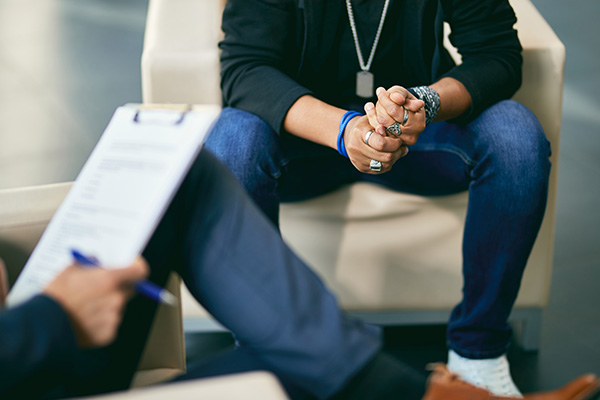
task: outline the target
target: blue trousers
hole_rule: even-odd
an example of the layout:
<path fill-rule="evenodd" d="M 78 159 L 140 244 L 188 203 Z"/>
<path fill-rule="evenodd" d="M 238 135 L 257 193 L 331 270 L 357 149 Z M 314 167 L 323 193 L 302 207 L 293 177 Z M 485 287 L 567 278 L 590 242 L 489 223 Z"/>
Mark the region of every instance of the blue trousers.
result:
<path fill-rule="evenodd" d="M 377 354 L 381 346 L 380 328 L 347 317 L 340 310 L 335 298 L 312 271 L 284 244 L 278 232 L 253 203 L 230 172 L 210 153 L 202 150 L 143 254 L 151 267 L 150 279 L 163 286 L 173 268 L 179 273 L 194 296 L 218 320 L 234 333 L 244 356 L 216 368 L 219 373 L 247 369 L 242 365 L 230 365 L 235 362 L 247 363 L 249 370 L 257 366 L 270 370 L 292 385 L 319 398 L 329 397 L 338 391 Z M 138 295 L 128 306 L 116 342 L 107 348 L 79 352 L 69 356 L 74 358 L 65 387 L 57 387 L 49 397 L 89 394 L 124 389 L 128 386 L 139 361 L 156 308 L 156 303 Z M 414 380 L 414 385 L 423 391 L 424 381 Z M 210 369 L 194 377 L 213 374 Z M 249 357 L 257 361 L 252 363 L 243 362 Z M 62 381 L 57 377 L 52 383 Z"/>
<path fill-rule="evenodd" d="M 512 333 L 507 321 L 518 292 L 525 265 L 537 235 L 545 211 L 550 167 L 550 146 L 536 117 L 525 107 L 513 101 L 503 101 L 491 107 L 466 126 L 442 122 L 429 125 L 406 156 L 398 161 L 389 173 L 377 175 L 363 174 L 357 171 L 349 161 L 334 150 L 285 133 L 278 135 L 262 120 L 256 116 L 240 110 L 229 108 L 224 109 L 216 126 L 207 141 L 206 147 L 228 166 L 264 213 L 277 225 L 280 202 L 301 200 L 322 194 L 346 184 L 358 181 L 374 182 L 399 191 L 427 195 L 444 195 L 469 190 L 469 199 L 463 244 L 463 267 L 464 283 L 462 300 L 453 310 L 447 330 L 448 346 L 462 356 L 473 358 L 491 358 L 505 354 Z"/>

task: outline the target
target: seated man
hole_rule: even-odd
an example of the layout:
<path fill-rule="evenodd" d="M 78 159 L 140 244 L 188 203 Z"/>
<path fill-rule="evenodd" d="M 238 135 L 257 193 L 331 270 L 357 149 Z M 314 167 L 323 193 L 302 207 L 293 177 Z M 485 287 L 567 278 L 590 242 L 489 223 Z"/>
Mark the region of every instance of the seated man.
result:
<path fill-rule="evenodd" d="M 150 267 L 149 279 L 160 285 L 164 284 L 171 269 L 176 268 L 197 300 L 236 335 L 239 346 L 227 359 L 231 367 L 218 367 L 222 373 L 243 370 L 238 360 L 253 360 L 245 364 L 269 370 L 278 376 L 290 392 L 306 394 L 319 398 L 364 399 L 369 398 L 392 399 L 491 399 L 490 393 L 461 382 L 440 365 L 427 384 L 424 376 L 381 351 L 381 334 L 378 328 L 347 317 L 340 310 L 335 299 L 318 278 L 283 242 L 274 226 L 258 211 L 235 180 L 213 156 L 203 150 L 197 159 L 143 254 Z M 142 296 L 134 297 L 126 308 L 121 326 L 116 330 L 131 283 L 144 277 L 146 270 L 144 260 L 139 260 L 130 267 L 115 271 L 68 268 L 39 295 L 23 305 L 0 313 L 0 398 L 54 398 L 103 392 L 127 388 L 138 363 L 157 305 Z M 531 397 L 539 400 L 586 398 L 599 386 L 597 378 L 590 375 L 580 378 L 560 391 Z M 109 346 L 93 349 L 111 341 L 116 333 L 116 338 Z"/>
<path fill-rule="evenodd" d="M 461 302 L 452 311 L 447 327 L 448 367 L 463 379 L 503 396 L 520 397 L 521 393 L 511 379 L 506 353 L 513 333 L 507 321 L 516 298 L 524 270 L 544 214 L 548 188 L 550 146 L 536 117 L 523 106 L 509 99 L 521 85 L 522 67 L 521 43 L 513 26 L 517 19 L 508 0 L 462 0 L 426 1 L 354 0 L 320 1 L 228 0 L 224 10 L 222 28 L 225 34 L 221 44 L 221 85 L 225 109 L 205 146 L 231 169 L 263 212 L 277 224 L 280 201 L 297 201 L 321 195 L 344 185 L 365 180 L 401 192 L 435 196 L 470 191 L 464 230 L 462 252 L 464 283 Z M 444 20 L 451 26 L 450 40 L 462 56 L 462 64 L 456 65 L 443 45 Z M 366 235 L 360 239 L 368 243 L 378 238 Z"/>

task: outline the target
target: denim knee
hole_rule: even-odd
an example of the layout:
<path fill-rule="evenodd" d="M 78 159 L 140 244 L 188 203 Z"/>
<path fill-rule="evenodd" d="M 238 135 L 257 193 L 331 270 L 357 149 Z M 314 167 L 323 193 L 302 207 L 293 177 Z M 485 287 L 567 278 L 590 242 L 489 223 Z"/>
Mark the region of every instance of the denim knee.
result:
<path fill-rule="evenodd" d="M 251 181 L 257 179 L 256 174 L 266 174 L 272 178 L 278 174 L 279 165 L 277 161 L 280 157 L 279 136 L 264 120 L 253 114 L 240 110 L 228 107 L 223 110 L 205 143 L 205 148 L 211 152 L 229 168 L 245 187 Z"/>
<path fill-rule="evenodd" d="M 205 148 L 219 159 L 230 170 L 257 205 L 276 226 L 278 224 L 279 204 L 279 197 L 277 190 L 279 179 L 282 175 L 283 159 L 279 135 L 263 120 L 257 116 L 244 111 L 232 108 L 224 108 L 205 144 Z"/>
<path fill-rule="evenodd" d="M 512 100 L 507 100 L 496 104 L 482 113 L 472 128 L 477 131 L 476 146 L 482 160 L 487 160 L 495 169 L 494 173 L 503 174 L 511 182 L 516 184 L 524 178 L 528 180 L 543 181 L 547 180 L 550 167 L 550 145 L 536 116 L 524 106 Z"/>

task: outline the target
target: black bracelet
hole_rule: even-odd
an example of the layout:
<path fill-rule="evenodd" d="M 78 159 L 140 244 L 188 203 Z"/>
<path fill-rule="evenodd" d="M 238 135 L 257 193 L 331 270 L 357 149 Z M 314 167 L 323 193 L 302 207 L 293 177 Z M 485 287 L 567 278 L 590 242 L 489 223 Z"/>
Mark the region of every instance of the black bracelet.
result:
<path fill-rule="evenodd" d="M 421 86 L 417 87 L 414 87 L 407 89 L 409 92 L 419 99 L 425 102 L 426 126 L 433 122 L 439 110 L 440 104 L 440 98 L 438 93 L 433 89 L 427 86 Z"/>

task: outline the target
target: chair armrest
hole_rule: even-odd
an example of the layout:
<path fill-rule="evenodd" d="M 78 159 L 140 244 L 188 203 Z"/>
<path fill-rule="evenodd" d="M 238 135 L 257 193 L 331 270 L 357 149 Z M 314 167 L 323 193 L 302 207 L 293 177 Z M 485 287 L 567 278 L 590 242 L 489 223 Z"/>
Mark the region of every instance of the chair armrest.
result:
<path fill-rule="evenodd" d="M 222 0 L 151 0 L 149 4 L 141 65 L 143 101 L 147 103 L 221 104 L 218 42 L 221 35 L 220 27 L 223 4 Z M 187 88 L 184 92 L 180 88 Z"/>
<path fill-rule="evenodd" d="M 230 400 L 254 398 L 264 400 L 283 400 L 288 398 L 275 377 L 268 372 L 250 372 L 252 373 L 237 374 L 214 378 L 204 379 L 134 390 L 107 395 L 82 398 L 81 400 L 160 400 L 171 398 L 180 400 L 213 399 L 226 399 Z"/>
<path fill-rule="evenodd" d="M 0 190 L 0 257 L 4 258 L 8 270 L 10 283 L 12 284 L 24 266 L 30 254 L 36 245 L 52 216 L 70 189 L 72 182 Z"/>
<path fill-rule="evenodd" d="M 518 20 L 515 26 L 517 30 L 523 49 L 523 84 L 513 98 L 518 101 L 534 112 L 542 124 L 547 135 L 553 146 L 553 153 L 558 155 L 558 150 L 562 111 L 562 97 L 564 76 L 565 54 L 565 47 L 545 20 L 529 0 L 511 0 L 511 4 L 515 10 Z"/>
<path fill-rule="evenodd" d="M 550 158 L 552 165 L 550 176 L 546 214 L 541 228 L 536 243 L 545 243 L 545 246 L 535 246 L 530 257 L 535 257 L 540 260 L 545 259 L 545 264 L 552 267 L 553 261 L 556 215 L 555 217 L 560 139 L 562 116 L 562 105 L 564 78 L 565 54 L 565 48 L 563 44 L 543 17 L 529 0 L 511 0 L 511 4 L 515 10 L 518 20 L 515 26 L 523 47 L 523 84 L 513 98 L 530 109 L 538 118 L 551 144 L 552 154 Z M 545 303 L 549 295 L 551 275 L 549 271 L 544 277 Z M 530 284 L 524 280 L 523 285 Z"/>

